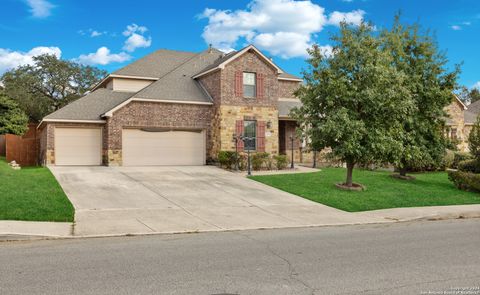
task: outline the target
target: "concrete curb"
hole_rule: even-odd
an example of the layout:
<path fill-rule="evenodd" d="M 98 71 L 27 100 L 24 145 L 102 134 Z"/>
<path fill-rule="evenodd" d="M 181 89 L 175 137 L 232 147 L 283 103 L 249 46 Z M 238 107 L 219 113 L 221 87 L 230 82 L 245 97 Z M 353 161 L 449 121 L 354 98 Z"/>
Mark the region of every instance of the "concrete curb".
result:
<path fill-rule="evenodd" d="M 462 211 L 457 208 L 448 208 L 458 206 L 423 207 L 401 208 L 389 209 L 352 213 L 354 214 L 372 218 L 373 221 L 358 222 L 311 224 L 300 225 L 296 226 L 239 228 L 225 229 L 217 229 L 181 231 L 145 232 L 85 235 L 74 235 L 70 230 L 69 234 L 40 233 L 34 234 L 23 231 L 16 232 L 10 231 L 1 231 L 2 225 L 6 221 L 0 221 L 0 242 L 26 241 L 43 240 L 66 239 L 100 238 L 111 237 L 127 237 L 175 234 L 190 234 L 214 232 L 235 232 L 245 230 L 262 230 L 298 228 L 321 227 L 358 225 L 390 224 L 404 222 L 427 221 L 431 221 L 455 219 L 465 219 L 480 218 L 480 205 L 461 205 Z M 16 222 L 21 226 L 25 226 L 25 222 L 31 225 L 57 224 L 56 223 L 42 222 L 8 221 L 12 228 Z M 424 212 L 441 210 L 445 212 L 432 212 L 429 214 L 420 215 L 414 210 L 419 210 Z M 69 229 L 74 224 L 68 223 Z"/>

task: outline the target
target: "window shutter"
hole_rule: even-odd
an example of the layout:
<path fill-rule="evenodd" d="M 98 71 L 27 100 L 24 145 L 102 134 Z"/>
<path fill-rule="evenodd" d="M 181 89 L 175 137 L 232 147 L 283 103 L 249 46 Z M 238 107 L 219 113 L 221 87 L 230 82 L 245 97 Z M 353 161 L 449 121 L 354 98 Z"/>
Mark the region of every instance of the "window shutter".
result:
<path fill-rule="evenodd" d="M 239 136 L 243 135 L 244 131 L 244 121 L 242 120 L 237 120 L 236 123 L 236 135 Z M 243 151 L 244 149 L 244 143 L 242 140 L 238 140 L 237 144 L 237 148 L 239 152 Z"/>
<path fill-rule="evenodd" d="M 257 88 L 256 93 L 257 91 L 257 97 L 259 98 L 263 98 L 264 96 L 264 78 L 264 74 L 260 73 L 257 73 L 257 79 L 256 84 Z"/>
<path fill-rule="evenodd" d="M 265 122 L 263 121 L 257 121 L 257 151 L 260 152 L 265 152 Z"/>
<path fill-rule="evenodd" d="M 243 72 L 241 71 L 236 71 L 235 74 L 234 89 L 235 87 L 235 96 L 238 97 L 242 97 L 243 95 Z"/>

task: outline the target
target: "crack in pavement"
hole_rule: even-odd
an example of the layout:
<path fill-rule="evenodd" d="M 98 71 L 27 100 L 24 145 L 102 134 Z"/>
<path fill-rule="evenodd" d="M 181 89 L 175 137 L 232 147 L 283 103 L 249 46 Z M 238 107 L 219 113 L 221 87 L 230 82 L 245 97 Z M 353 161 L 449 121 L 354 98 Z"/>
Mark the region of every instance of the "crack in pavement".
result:
<path fill-rule="evenodd" d="M 264 245 L 266 250 L 273 255 L 280 259 L 287 264 L 288 268 L 289 277 L 291 280 L 296 281 L 302 285 L 309 290 L 311 295 L 314 295 L 315 293 L 318 289 L 311 286 L 306 282 L 299 277 L 300 275 L 291 262 L 285 257 L 284 257 L 272 249 L 270 244 L 267 242 L 259 240 L 247 235 L 240 232 L 234 232 L 232 233 L 246 238 L 250 240 Z"/>

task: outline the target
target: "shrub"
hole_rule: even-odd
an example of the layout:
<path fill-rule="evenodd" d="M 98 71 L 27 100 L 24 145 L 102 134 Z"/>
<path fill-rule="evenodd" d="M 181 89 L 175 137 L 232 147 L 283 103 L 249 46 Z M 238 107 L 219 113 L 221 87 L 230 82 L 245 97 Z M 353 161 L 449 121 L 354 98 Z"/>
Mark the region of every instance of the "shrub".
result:
<path fill-rule="evenodd" d="M 480 192 L 480 174 L 470 173 L 471 172 L 455 171 L 449 171 L 448 174 L 449 179 L 454 183 L 457 188 L 464 190 Z"/>
<path fill-rule="evenodd" d="M 480 160 L 474 159 L 470 160 L 468 160 L 462 161 L 458 163 L 458 170 L 465 172 L 478 173 L 480 173 Z"/>
<path fill-rule="evenodd" d="M 243 154 L 239 154 L 238 159 L 238 166 L 241 171 L 247 170 L 247 155 Z"/>
<path fill-rule="evenodd" d="M 441 163 L 442 170 L 445 170 L 447 168 L 452 168 L 452 166 L 454 162 L 454 152 L 449 150 L 445 153 L 445 154 L 442 160 L 442 165 Z"/>
<path fill-rule="evenodd" d="M 253 154 L 251 157 L 251 163 L 253 170 L 259 170 L 262 168 L 266 161 L 269 157 L 269 153 L 265 152 L 260 152 Z"/>
<path fill-rule="evenodd" d="M 279 170 L 286 169 L 286 168 L 288 164 L 288 160 L 286 155 L 276 155 L 275 157 L 274 155 L 275 164 L 277 169 Z"/>
<path fill-rule="evenodd" d="M 454 155 L 453 163 L 452 164 L 452 168 L 457 169 L 458 169 L 458 166 L 459 162 L 472 159 L 472 155 L 470 153 L 462 152 L 455 152 Z"/>
<path fill-rule="evenodd" d="M 232 151 L 220 151 L 218 154 L 217 158 L 219 163 L 221 167 L 228 169 L 230 169 L 235 165 L 236 157 L 237 153 L 236 153 Z"/>

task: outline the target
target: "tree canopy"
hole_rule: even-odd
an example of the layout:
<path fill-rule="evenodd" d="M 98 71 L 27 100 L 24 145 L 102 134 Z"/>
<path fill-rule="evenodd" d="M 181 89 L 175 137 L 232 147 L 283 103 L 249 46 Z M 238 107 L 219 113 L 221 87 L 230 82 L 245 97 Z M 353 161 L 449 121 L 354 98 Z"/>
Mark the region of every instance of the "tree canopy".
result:
<path fill-rule="evenodd" d="M 474 88 L 470 89 L 464 86 L 462 86 L 459 91 L 458 94 L 459 98 L 467 105 L 475 102 L 480 100 L 480 91 L 478 88 Z"/>
<path fill-rule="evenodd" d="M 422 33 L 418 24 L 405 26 L 401 24 L 399 15 L 396 15 L 392 29 L 382 31 L 382 36 L 385 42 L 384 50 L 393 57 L 395 67 L 406 76 L 403 86 L 407 88 L 414 107 L 410 109 L 408 116 L 404 121 L 402 131 L 398 136 L 403 141 L 400 161 L 394 162 L 400 170 L 400 174 L 404 177 L 408 168 L 420 168 L 436 166 L 443 157 L 448 143 L 443 135 L 444 121 L 447 116 L 444 110 L 453 100 L 453 92 L 456 86 L 456 82 L 459 71 L 458 67 L 451 71 L 446 70 L 447 59 L 444 53 L 440 52 L 435 41 L 428 32 Z"/>
<path fill-rule="evenodd" d="M 383 49 L 385 43 L 375 33 L 371 24 L 363 23 L 358 26 L 352 26 L 342 23 L 339 33 L 331 38 L 333 45 L 333 54 L 327 57 L 317 45 L 309 50 L 309 68 L 304 73 L 305 85 L 301 86 L 296 93 L 303 105 L 294 111 L 294 115 L 310 138 L 313 149 L 331 148 L 332 154 L 347 164 L 347 175 L 345 185 L 350 188 L 353 184 L 352 173 L 355 164 L 376 161 L 390 161 L 395 162 L 399 160 L 402 147 L 401 136 L 404 122 L 413 106 L 410 92 L 406 85 L 406 75 L 395 67 L 393 56 Z"/>
<path fill-rule="evenodd" d="M 470 153 L 476 158 L 480 160 L 480 116 L 478 116 L 476 121 L 471 131 L 470 132 L 468 140 Z"/>
<path fill-rule="evenodd" d="M 108 73 L 95 67 L 86 66 L 70 61 L 58 59 L 55 55 L 46 55 L 35 56 L 33 65 L 25 65 L 9 71 L 2 76 L 5 94 L 17 102 L 18 104 L 33 121 L 39 121 L 46 115 L 58 109 L 82 96 L 104 77 Z"/>
<path fill-rule="evenodd" d="M 23 135 L 27 130 L 28 119 L 27 115 L 23 112 L 15 101 L 9 98 L 0 89 L 0 134 L 8 134 Z"/>

